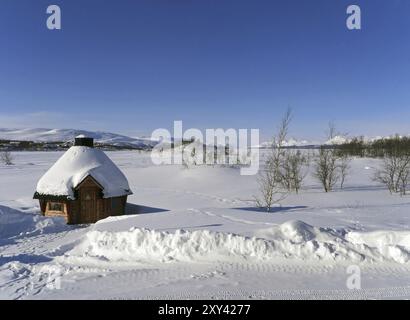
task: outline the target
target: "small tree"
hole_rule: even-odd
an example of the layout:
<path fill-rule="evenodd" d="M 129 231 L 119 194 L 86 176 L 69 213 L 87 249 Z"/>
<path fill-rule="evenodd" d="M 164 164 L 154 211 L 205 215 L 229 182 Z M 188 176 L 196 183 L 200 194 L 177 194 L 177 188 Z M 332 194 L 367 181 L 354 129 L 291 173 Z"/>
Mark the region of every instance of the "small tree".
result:
<path fill-rule="evenodd" d="M 260 197 L 254 197 L 256 205 L 260 208 L 266 208 L 267 212 L 271 211 L 273 205 L 283 200 L 287 197 L 287 193 L 278 181 L 276 175 L 273 163 L 271 162 L 267 162 L 265 168 L 260 174 L 257 181 L 259 186 Z"/>
<path fill-rule="evenodd" d="M 343 155 L 340 157 L 339 166 L 340 184 L 340 188 L 343 189 L 345 180 L 349 173 L 350 169 L 350 157 L 349 159 L 348 155 Z"/>
<path fill-rule="evenodd" d="M 266 208 L 267 212 L 271 210 L 273 204 L 277 203 L 283 200 L 287 197 L 288 191 L 283 186 L 283 177 L 282 166 L 285 155 L 283 144 L 286 139 L 290 122 L 292 117 L 292 112 L 290 108 L 288 108 L 280 124 L 277 135 L 273 137 L 272 147 L 268 156 L 265 162 L 264 169 L 260 171 L 258 181 L 260 197 L 255 196 L 255 203 L 260 208 Z"/>
<path fill-rule="evenodd" d="M 340 187 L 343 188 L 345 181 L 350 169 L 350 160 L 348 156 L 344 154 L 343 150 L 340 150 L 337 146 L 331 145 L 329 146 L 321 146 L 319 151 L 314 160 L 315 166 L 314 176 L 319 180 L 326 192 L 332 191 L 337 182 L 340 181 Z M 336 127 L 332 122 L 329 122 L 327 132 L 327 137 L 328 141 L 332 141 L 335 137 L 340 135 L 344 136 L 348 135 L 337 132 Z"/>
<path fill-rule="evenodd" d="M 5 164 L 6 165 L 13 165 L 13 157 L 10 151 L 4 151 L 0 153 L 0 158 L 1 162 Z"/>
<path fill-rule="evenodd" d="M 314 160 L 315 167 L 314 168 L 314 175 L 319 181 L 322 185 L 325 191 L 325 192 L 329 192 L 333 190 L 333 188 L 339 179 L 338 169 L 338 165 L 337 160 L 338 158 L 334 149 L 324 148 L 326 147 L 321 146 L 318 154 Z"/>
<path fill-rule="evenodd" d="M 396 158 L 386 157 L 383 159 L 383 163 L 380 169 L 376 171 L 373 180 L 374 180 L 383 184 L 386 186 L 391 194 L 395 192 L 397 192 L 395 180 L 396 180 L 396 172 L 398 171 L 396 162 Z"/>
<path fill-rule="evenodd" d="M 408 186 L 410 183 L 410 168 L 407 168 L 402 174 L 400 178 L 401 185 L 400 186 L 400 194 L 404 196 L 406 193 Z"/>
<path fill-rule="evenodd" d="M 281 181 L 283 186 L 289 191 L 295 191 L 297 194 L 302 186 L 303 181 L 306 176 L 306 172 L 304 169 L 308 163 L 308 158 L 301 153 L 300 150 L 295 151 L 293 150 L 287 150 L 284 155 L 283 164 L 282 162 L 280 173 L 281 171 Z"/>
<path fill-rule="evenodd" d="M 391 193 L 400 193 L 400 195 L 405 195 L 407 191 L 408 187 L 410 183 L 410 154 L 406 153 L 401 150 L 396 150 L 385 155 L 381 168 L 382 169 L 377 170 L 373 179 L 385 185 Z"/>
<path fill-rule="evenodd" d="M 406 195 L 406 191 L 408 187 L 408 185 L 410 181 L 410 154 L 407 154 L 401 153 L 399 157 L 398 174 L 397 173 L 396 189 L 399 191 L 400 195 Z"/>

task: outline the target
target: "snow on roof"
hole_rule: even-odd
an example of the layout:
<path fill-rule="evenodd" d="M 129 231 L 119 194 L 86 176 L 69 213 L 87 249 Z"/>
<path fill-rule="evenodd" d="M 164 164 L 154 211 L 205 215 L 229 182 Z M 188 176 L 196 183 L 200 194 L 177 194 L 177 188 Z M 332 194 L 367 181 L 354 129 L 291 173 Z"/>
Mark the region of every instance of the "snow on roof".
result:
<path fill-rule="evenodd" d="M 78 135 L 74 138 L 86 138 L 86 135 L 82 134 Z"/>
<path fill-rule="evenodd" d="M 103 197 L 106 198 L 122 196 L 132 194 L 127 179 L 117 166 L 111 160 L 104 152 L 98 149 L 82 146 L 73 146 L 49 169 L 39 181 L 36 189 L 37 193 L 44 195 L 61 196 L 66 196 L 70 199 L 75 199 L 73 188 L 74 189 L 89 175 L 97 181 L 103 188 Z"/>

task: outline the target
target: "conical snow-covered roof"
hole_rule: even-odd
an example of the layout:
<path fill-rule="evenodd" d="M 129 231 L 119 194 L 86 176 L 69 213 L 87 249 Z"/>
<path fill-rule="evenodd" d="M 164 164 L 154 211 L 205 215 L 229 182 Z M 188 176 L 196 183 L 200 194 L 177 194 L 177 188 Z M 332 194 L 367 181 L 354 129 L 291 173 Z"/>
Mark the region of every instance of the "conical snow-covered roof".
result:
<path fill-rule="evenodd" d="M 58 160 L 44 175 L 39 181 L 35 192 L 39 195 L 50 196 L 65 196 L 69 199 L 75 199 L 74 190 L 87 176 L 91 176 L 95 180 L 103 187 L 103 198 L 117 197 L 132 194 L 127 179 L 121 171 L 103 151 L 91 147 L 83 146 L 73 146 L 63 154 Z"/>

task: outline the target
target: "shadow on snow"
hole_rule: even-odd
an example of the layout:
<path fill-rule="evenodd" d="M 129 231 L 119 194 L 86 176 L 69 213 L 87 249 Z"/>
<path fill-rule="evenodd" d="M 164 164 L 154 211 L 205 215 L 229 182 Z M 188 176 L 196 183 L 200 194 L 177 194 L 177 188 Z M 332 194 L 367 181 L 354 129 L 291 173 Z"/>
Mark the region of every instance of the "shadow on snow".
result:
<path fill-rule="evenodd" d="M 24 254 L 17 254 L 19 255 L 7 256 L 0 256 L 0 265 L 2 265 L 11 262 L 18 262 L 26 264 L 31 264 L 35 263 L 35 264 L 39 263 L 43 263 L 52 261 L 52 258 L 47 257 L 42 255 Z"/>
<path fill-rule="evenodd" d="M 153 207 L 143 206 L 130 203 L 128 203 L 126 204 L 125 213 L 126 215 L 145 214 L 147 214 L 165 212 L 170 211 L 167 209 L 157 208 Z"/>
<path fill-rule="evenodd" d="M 232 209 L 244 211 L 260 212 L 267 213 L 280 213 L 291 212 L 297 210 L 309 208 L 306 206 L 279 206 L 277 207 L 272 207 L 269 211 L 265 208 L 255 207 L 246 207 L 232 208 Z"/>

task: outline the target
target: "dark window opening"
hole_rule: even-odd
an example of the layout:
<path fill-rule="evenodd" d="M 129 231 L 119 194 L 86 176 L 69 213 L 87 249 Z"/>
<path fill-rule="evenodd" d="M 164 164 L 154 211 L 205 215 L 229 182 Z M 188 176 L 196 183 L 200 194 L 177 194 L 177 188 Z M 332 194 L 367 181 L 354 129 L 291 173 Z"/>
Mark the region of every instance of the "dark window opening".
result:
<path fill-rule="evenodd" d="M 63 205 L 62 203 L 54 202 L 49 202 L 49 210 L 52 211 L 57 211 L 62 212 L 63 210 Z"/>

